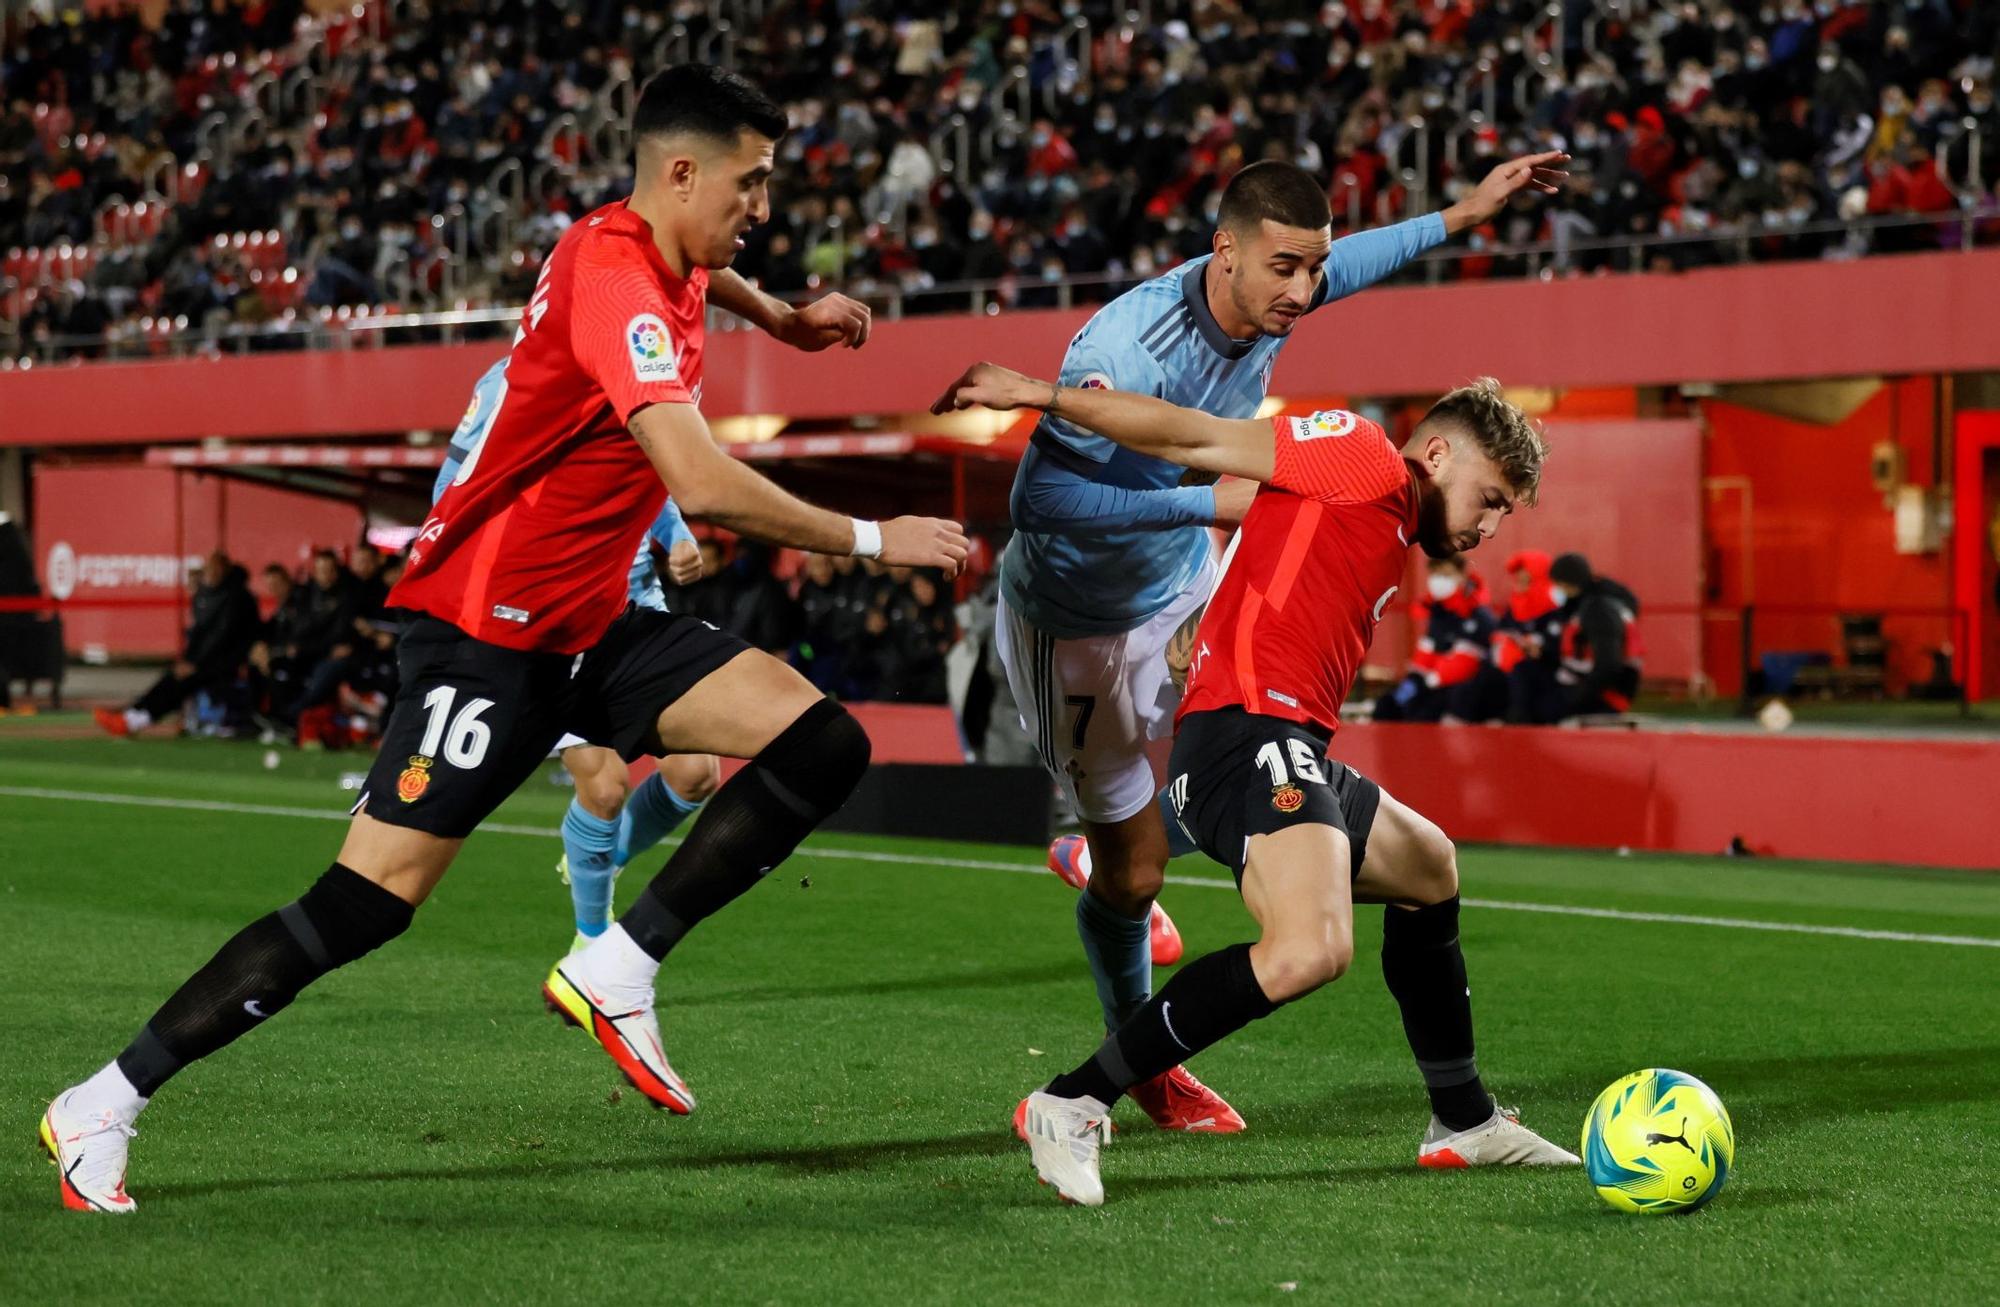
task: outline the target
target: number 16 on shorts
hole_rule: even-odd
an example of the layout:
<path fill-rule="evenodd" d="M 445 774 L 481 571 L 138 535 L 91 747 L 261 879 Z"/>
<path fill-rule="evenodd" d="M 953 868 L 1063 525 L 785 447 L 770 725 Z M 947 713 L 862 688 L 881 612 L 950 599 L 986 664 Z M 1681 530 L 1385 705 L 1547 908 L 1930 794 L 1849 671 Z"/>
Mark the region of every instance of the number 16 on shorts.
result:
<path fill-rule="evenodd" d="M 428 722 L 417 753 L 427 758 L 442 756 L 454 766 L 464 770 L 476 769 L 484 761 L 492 736 L 491 728 L 480 717 L 495 705 L 493 699 L 472 697 L 454 713 L 458 692 L 455 686 L 441 684 L 432 689 L 422 701 Z"/>

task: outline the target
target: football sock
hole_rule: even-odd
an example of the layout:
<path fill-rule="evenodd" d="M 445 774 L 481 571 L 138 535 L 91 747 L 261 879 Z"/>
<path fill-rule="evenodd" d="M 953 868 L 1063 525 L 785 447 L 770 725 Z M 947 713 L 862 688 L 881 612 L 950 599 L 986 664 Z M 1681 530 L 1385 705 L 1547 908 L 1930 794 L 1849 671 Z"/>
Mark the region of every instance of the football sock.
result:
<path fill-rule="evenodd" d="M 74 1102 L 86 1111 L 111 1111 L 129 1122 L 149 1101 L 134 1086 L 115 1061 L 108 1063 L 75 1090 Z"/>
<path fill-rule="evenodd" d="M 807 710 L 713 796 L 667 864 L 620 919 L 625 932 L 650 958 L 661 960 L 695 925 L 741 895 L 786 858 L 815 827 L 843 804 L 866 770 L 870 754 L 869 738 L 851 715 L 832 700 L 821 700 Z"/>
<path fill-rule="evenodd" d="M 587 810 L 578 799 L 573 798 L 560 826 L 567 862 L 576 931 L 590 938 L 602 933 L 611 921 L 614 879 L 619 864 L 614 856 L 620 820 L 603 818 Z"/>
<path fill-rule="evenodd" d="M 140 1096 L 149 1099 L 179 1068 L 215 1052 L 288 1005 L 311 981 L 374 950 L 409 928 L 415 909 L 395 894 L 336 862 L 302 897 L 242 929 L 167 1000 L 117 1060 L 117 1066 Z"/>
<path fill-rule="evenodd" d="M 152 714 L 142 709 L 134 708 L 127 708 L 123 714 L 126 725 L 129 731 L 134 732 L 142 731 L 152 724 L 154 718 Z"/>
<path fill-rule="evenodd" d="M 1180 968 L 1148 1003 L 1107 1039 L 1092 1058 L 1051 1082 L 1046 1091 L 1061 1098 L 1089 1096 L 1111 1105 L 1129 1087 L 1155 1077 L 1277 1008 L 1259 986 L 1250 961 L 1250 944 L 1239 944 L 1204 956 Z"/>
<path fill-rule="evenodd" d="M 1155 800 L 1165 828 L 1170 857 L 1180 857 L 1198 851 L 1198 847 L 1181 825 L 1170 797 L 1170 789 L 1162 787 Z"/>
<path fill-rule="evenodd" d="M 613 859 L 617 865 L 628 865 L 634 858 L 655 846 L 701 805 L 681 797 L 667 784 L 663 774 L 656 770 L 630 794 L 618 821 Z"/>
<path fill-rule="evenodd" d="M 1124 917 L 1087 888 L 1078 894 L 1075 916 L 1078 931 L 1096 986 L 1107 1032 L 1117 1029 L 1144 1005 L 1151 993 L 1151 965 L 1149 935 L 1150 913 L 1135 920 Z"/>
<path fill-rule="evenodd" d="M 1491 1117 L 1494 1105 L 1479 1076 L 1474 1053 L 1473 1025 L 1466 968 L 1459 941 L 1460 899 L 1456 896 L 1444 902 L 1411 910 L 1391 906 L 1385 909 L 1382 966 L 1387 986 L 1399 1004 L 1406 1033 L 1438 1119 L 1449 1129 L 1460 1130 L 1480 1125 Z"/>

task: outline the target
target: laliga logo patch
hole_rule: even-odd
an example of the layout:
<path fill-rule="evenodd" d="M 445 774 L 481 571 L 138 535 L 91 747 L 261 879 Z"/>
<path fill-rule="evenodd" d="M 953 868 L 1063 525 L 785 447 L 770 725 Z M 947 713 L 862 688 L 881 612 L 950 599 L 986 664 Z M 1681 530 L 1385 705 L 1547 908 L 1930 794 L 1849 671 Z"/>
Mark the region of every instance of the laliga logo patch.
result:
<path fill-rule="evenodd" d="M 1111 389 L 1111 382 L 1107 375 L 1100 372 L 1087 373 L 1078 384 L 1077 389 Z"/>
<path fill-rule="evenodd" d="M 1293 435 L 1296 441 L 1343 437 L 1353 432 L 1357 428 L 1359 419 L 1354 413 L 1344 410 L 1328 410 L 1315 413 L 1308 418 L 1292 418 Z"/>
<path fill-rule="evenodd" d="M 1271 806 L 1280 813 L 1288 814 L 1298 811 L 1305 803 L 1305 794 L 1296 784 L 1287 783 L 1272 788 Z"/>
<path fill-rule="evenodd" d="M 427 791 L 431 778 L 432 758 L 420 755 L 410 757 L 408 766 L 399 774 L 397 785 L 398 798 L 405 803 L 413 803 Z"/>
<path fill-rule="evenodd" d="M 636 379 L 641 382 L 672 381 L 678 376 L 678 366 L 667 325 L 659 316 L 650 313 L 634 316 L 627 325 L 628 346 Z"/>

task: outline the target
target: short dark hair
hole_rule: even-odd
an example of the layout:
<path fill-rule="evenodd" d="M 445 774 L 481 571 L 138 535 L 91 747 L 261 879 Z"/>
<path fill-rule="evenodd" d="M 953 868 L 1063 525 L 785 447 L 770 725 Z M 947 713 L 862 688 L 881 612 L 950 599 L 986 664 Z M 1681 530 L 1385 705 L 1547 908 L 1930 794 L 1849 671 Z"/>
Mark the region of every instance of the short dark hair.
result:
<path fill-rule="evenodd" d="M 1237 172 L 1224 189 L 1218 212 L 1218 226 L 1234 231 L 1255 230 L 1265 218 L 1294 228 L 1315 229 L 1330 226 L 1332 216 L 1326 190 L 1310 172 L 1295 165 L 1279 161 L 1266 160 L 1250 164 Z"/>
<path fill-rule="evenodd" d="M 1572 552 L 1561 555 L 1552 562 L 1548 575 L 1548 580 L 1580 591 L 1589 586 L 1594 578 L 1592 570 L 1586 557 L 1579 553 Z"/>
<path fill-rule="evenodd" d="M 789 126 L 785 112 L 758 87 L 742 75 L 714 65 L 691 63 L 672 66 L 651 77 L 641 91 L 633 122 L 634 145 L 646 139 L 688 133 L 733 146 L 745 127 L 775 141 L 783 136 Z"/>

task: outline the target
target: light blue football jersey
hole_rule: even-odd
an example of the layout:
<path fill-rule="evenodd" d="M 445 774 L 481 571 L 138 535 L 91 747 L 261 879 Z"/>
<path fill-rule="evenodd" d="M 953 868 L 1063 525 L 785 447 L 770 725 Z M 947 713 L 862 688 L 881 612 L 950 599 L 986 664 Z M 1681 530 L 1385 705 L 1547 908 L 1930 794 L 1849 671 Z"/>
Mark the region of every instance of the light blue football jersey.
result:
<path fill-rule="evenodd" d="M 1182 486 L 1183 467 L 1131 451 L 1056 417 L 1043 416 L 1017 471 L 1010 503 L 1015 532 L 1001 561 L 1001 586 L 1006 603 L 1037 629 L 1060 639 L 1130 631 L 1170 605 L 1193 583 L 1210 553 L 1205 525 L 1213 518 L 1214 492 L 1207 486 Z M 1145 394 L 1227 419 L 1252 418 L 1266 397 L 1271 370 L 1286 337 L 1229 338 L 1209 311 L 1203 278 L 1211 257 L 1203 256 L 1134 288 L 1099 309 L 1069 344 L 1057 380 L 1066 387 L 1098 386 Z M 1334 241 L 1310 310 L 1362 290 L 1445 240 L 1442 215 L 1434 214 Z"/>
<path fill-rule="evenodd" d="M 473 461 L 491 428 L 506 392 L 505 372 L 507 360 L 503 357 L 488 369 L 476 383 L 471 402 L 450 439 L 446 458 L 433 485 L 432 503 L 439 499 L 469 461 Z M 641 541 L 628 574 L 628 599 L 639 606 L 666 612 L 662 584 L 647 542 Z M 694 538 L 677 506 L 669 497 L 647 534 L 669 551 L 678 540 Z"/>

